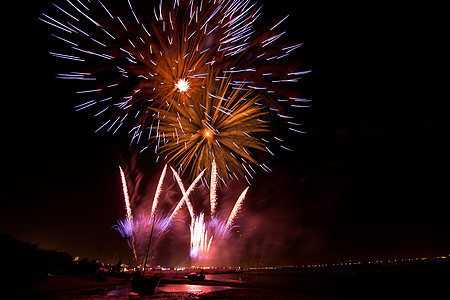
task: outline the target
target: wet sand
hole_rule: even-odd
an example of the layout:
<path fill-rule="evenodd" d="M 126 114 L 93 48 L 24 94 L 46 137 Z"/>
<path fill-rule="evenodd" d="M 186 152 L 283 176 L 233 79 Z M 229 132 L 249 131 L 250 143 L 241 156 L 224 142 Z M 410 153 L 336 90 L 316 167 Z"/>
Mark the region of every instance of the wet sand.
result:
<path fill-rule="evenodd" d="M 197 282 L 188 280 L 185 273 L 165 273 L 156 294 L 151 296 L 140 296 L 130 292 L 130 279 L 109 278 L 106 282 L 91 281 L 84 277 L 50 277 L 44 282 L 21 289 L 12 289 L 5 299 L 67 299 L 301 299 L 319 300 L 338 299 L 376 299 L 391 298 L 406 299 L 420 297 L 424 299 L 434 299 L 434 296 L 449 296 L 447 278 L 450 270 L 448 265 L 432 266 L 402 266 L 353 268 L 340 270 L 336 269 L 313 271 L 285 271 L 281 270 L 220 274 L 207 274 L 206 280 Z"/>
<path fill-rule="evenodd" d="M 11 287 L 6 290 L 7 297 L 10 297 L 28 299 L 54 299 L 61 296 L 72 293 L 86 291 L 93 289 L 113 287 L 123 285 L 129 285 L 129 279 L 110 278 L 106 281 L 100 282 L 89 280 L 85 277 L 77 276 L 57 276 L 53 277 L 49 276 L 45 281 L 25 287 Z"/>
<path fill-rule="evenodd" d="M 91 281 L 84 277 L 66 276 L 68 277 L 50 277 L 45 281 L 35 285 L 9 293 L 7 298 L 16 299 L 298 299 L 313 300 L 346 299 L 314 294 L 304 293 L 299 291 L 282 289 L 272 286 L 251 283 L 225 282 L 210 280 L 195 282 L 184 278 L 164 277 L 160 285 L 164 287 L 175 287 L 173 292 L 159 291 L 154 295 L 140 296 L 130 292 L 130 279 L 126 279 L 110 278 L 106 281 L 102 282 Z M 199 288 L 191 288 L 192 291 L 177 291 L 176 286 L 198 286 Z M 202 288 L 206 286 L 209 287 L 217 287 L 221 289 L 214 290 Z"/>

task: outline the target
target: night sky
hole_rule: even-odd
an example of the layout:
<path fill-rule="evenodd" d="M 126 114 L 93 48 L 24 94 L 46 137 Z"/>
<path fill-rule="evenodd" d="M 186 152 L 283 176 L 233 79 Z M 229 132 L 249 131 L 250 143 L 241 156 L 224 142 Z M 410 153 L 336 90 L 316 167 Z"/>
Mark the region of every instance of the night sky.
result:
<path fill-rule="evenodd" d="M 261 172 L 256 176 L 239 219 L 243 233 L 240 243 L 244 261 L 268 264 L 297 264 L 391 257 L 410 257 L 448 254 L 450 249 L 450 219 L 448 215 L 448 131 L 444 129 L 448 117 L 444 108 L 448 101 L 448 37 L 449 20 L 442 7 L 409 7 L 400 9 L 379 5 L 321 7 L 284 1 L 266 1 L 262 19 L 273 22 L 289 13 L 288 36 L 292 43 L 305 42 L 292 58 L 313 72 L 297 85 L 303 96 L 313 100 L 312 108 L 299 111 L 298 118 L 308 133 L 289 136 L 289 144 L 295 152 L 280 151 L 267 163 L 273 171 L 269 174 Z M 110 262 L 116 251 L 117 257 L 127 262 L 132 255 L 124 239 L 111 228 L 125 213 L 118 166 L 135 151 L 129 147 L 126 134 L 112 137 L 103 133 L 94 134 L 97 123 L 87 112 L 75 112 L 74 106 L 78 104 L 76 83 L 53 79 L 60 67 L 50 54 L 52 42 L 45 25 L 36 19 L 47 6 L 47 1 L 33 1 L 29 4 L 14 2 L 14 21 L 3 20 L 3 73 L 7 81 L 3 85 L 1 130 L 2 178 L 0 186 L 0 232 L 45 248 L 67 251 L 74 256 L 97 258 Z M 154 164 L 154 156 L 145 153 L 139 156 L 139 163 L 150 185 L 157 180 L 162 164 Z M 237 184 L 231 194 L 239 193 L 246 186 Z"/>

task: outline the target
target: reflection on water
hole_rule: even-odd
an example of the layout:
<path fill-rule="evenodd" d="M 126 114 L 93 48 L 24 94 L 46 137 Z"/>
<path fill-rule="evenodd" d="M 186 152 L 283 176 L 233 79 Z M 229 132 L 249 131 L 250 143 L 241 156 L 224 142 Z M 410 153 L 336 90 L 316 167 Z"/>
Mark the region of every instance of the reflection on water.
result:
<path fill-rule="evenodd" d="M 294 287 L 298 286 L 298 281 L 304 281 L 305 277 L 310 277 L 310 275 L 306 276 L 305 273 L 299 272 L 295 270 L 271 270 L 267 271 L 252 271 L 239 273 L 219 274 L 208 274 L 206 279 L 212 280 L 226 282 L 248 283 L 262 285 L 270 284 L 272 286 L 283 288 Z"/>
<path fill-rule="evenodd" d="M 246 276 L 241 273 L 227 273 L 225 274 L 207 274 L 206 277 L 207 280 L 212 280 L 226 282 L 236 282 L 241 283 L 247 280 L 248 280 L 248 276 Z"/>
<path fill-rule="evenodd" d="M 119 289 L 111 290 L 106 293 L 106 296 L 111 297 L 124 297 L 135 294 L 129 291 L 131 290 L 128 288 L 126 289 Z"/>
<path fill-rule="evenodd" d="M 200 293 L 204 293 L 221 290 L 230 289 L 230 287 L 224 286 L 211 286 L 201 285 L 179 284 L 170 284 L 168 285 L 160 284 L 156 290 L 158 292 L 179 292 Z"/>
<path fill-rule="evenodd" d="M 205 293 L 222 290 L 229 289 L 231 287 L 223 286 L 209 286 L 201 285 L 179 284 L 160 284 L 156 290 L 156 294 L 161 293 L 180 293 L 184 292 L 196 294 Z M 137 295 L 139 294 L 132 293 L 129 288 L 118 288 L 120 289 L 111 290 L 106 293 L 106 296 L 111 297 L 123 297 Z"/>

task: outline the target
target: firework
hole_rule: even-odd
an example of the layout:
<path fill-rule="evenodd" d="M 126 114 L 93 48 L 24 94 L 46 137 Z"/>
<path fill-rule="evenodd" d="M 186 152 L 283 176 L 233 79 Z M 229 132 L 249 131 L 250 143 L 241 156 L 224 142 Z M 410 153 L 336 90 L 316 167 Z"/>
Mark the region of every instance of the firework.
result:
<path fill-rule="evenodd" d="M 211 190 L 209 195 L 214 197 L 214 200 L 210 198 L 210 213 L 206 214 L 203 212 L 196 214 L 192 204 L 189 199 L 190 195 L 204 175 L 205 169 L 199 174 L 186 190 L 179 174 L 171 167 L 172 172 L 183 195 L 173 208 L 168 212 L 158 210 L 159 199 L 160 195 L 163 191 L 163 183 L 166 175 L 167 165 L 164 168 L 158 182 L 150 212 L 133 217 L 124 171 L 120 168 L 127 212 L 126 218 L 122 220 L 118 220 L 116 225 L 113 226 L 121 235 L 127 239 L 129 246 L 132 248 L 137 262 L 137 249 L 139 249 L 139 257 L 141 257 L 142 249 L 147 248 L 149 235 L 152 231 L 154 240 L 150 249 L 155 249 L 160 239 L 171 230 L 178 214 L 185 202 L 191 218 L 189 229 L 190 229 L 190 256 L 194 265 L 205 264 L 217 254 L 224 241 L 230 237 L 235 219 L 241 208 L 249 187 L 242 192 L 228 217 L 224 219 L 218 210 L 220 208 L 217 197 L 216 192 L 218 185 L 213 182 L 218 178 L 217 170 L 213 161 L 211 168 Z"/>
<path fill-rule="evenodd" d="M 217 204 L 217 197 L 216 192 L 217 184 L 213 182 L 217 179 L 217 171 L 215 162 L 213 161 L 211 168 L 210 208 L 211 212 L 209 220 L 208 220 L 203 212 L 197 215 L 191 216 L 190 234 L 191 238 L 190 243 L 190 256 L 193 261 L 193 265 L 198 266 L 207 263 L 209 259 L 215 256 L 214 250 L 219 250 L 225 240 L 230 237 L 234 222 L 237 215 L 241 208 L 249 187 L 246 188 L 241 194 L 235 204 L 228 218 L 224 219 L 216 212 Z M 173 169 L 174 174 L 178 174 L 174 171 Z M 181 182 L 180 189 L 182 186 Z"/>
<path fill-rule="evenodd" d="M 229 58 L 238 56 L 250 45 L 246 41 L 254 31 L 253 26 L 259 11 L 260 7 L 247 1 L 189 1 L 185 0 L 167 1 L 155 1 L 155 6 L 151 8 L 150 1 L 93 1 L 86 3 L 72 1 L 51 4 L 56 16 L 44 13 L 40 19 L 51 26 L 52 36 L 66 46 L 66 51 L 50 51 L 51 56 L 83 64 L 84 70 L 58 74 L 58 78 L 93 83 L 92 87 L 77 92 L 82 96 L 87 94 L 87 101 L 77 107 L 77 110 L 96 107 L 96 115 L 108 115 L 108 121 L 101 126 L 114 133 L 124 122 L 127 117 L 133 119 L 133 138 L 139 138 L 142 131 L 153 121 L 148 106 L 165 107 L 196 96 L 204 82 L 208 69 L 212 65 L 228 65 Z"/>
<path fill-rule="evenodd" d="M 214 158 L 212 163 L 211 170 L 211 176 L 210 195 L 210 209 L 211 219 L 215 215 L 217 203 L 217 192 L 216 194 L 217 188 L 217 166 Z"/>
<path fill-rule="evenodd" d="M 140 215 L 136 223 L 136 231 L 141 233 L 142 235 L 148 237 L 151 232 L 153 226 L 153 234 L 154 242 L 152 246 L 154 248 L 158 242 L 160 238 L 164 237 L 164 234 L 168 233 L 174 224 L 171 219 L 169 213 L 164 213 L 162 212 L 158 214 L 155 214 L 153 218 L 149 217 L 145 215 Z M 145 243 L 149 240 L 144 240 Z"/>
<path fill-rule="evenodd" d="M 133 233 L 137 235 L 146 236 L 150 233 L 152 226 L 153 228 L 153 235 L 156 241 L 152 246 L 154 248 L 157 241 L 166 233 L 172 228 L 173 224 L 170 219 L 170 214 L 160 214 L 154 215 L 154 223 L 152 218 L 148 216 L 142 215 L 142 214 L 133 219 L 133 223 L 132 226 L 128 219 L 121 220 L 117 220 L 117 224 L 111 227 L 120 233 L 122 237 L 127 238 L 130 248 L 136 247 L 132 245 L 137 242 L 130 239 Z"/>
<path fill-rule="evenodd" d="M 132 249 L 137 262 L 137 253 L 136 249 L 137 239 L 142 244 L 143 237 L 147 236 L 153 226 L 153 235 L 155 239 L 153 246 L 154 247 L 162 236 L 170 230 L 174 223 L 176 215 L 178 214 L 183 204 L 186 203 L 191 213 L 191 218 L 194 218 L 192 205 L 189 200 L 189 196 L 200 180 L 204 173 L 202 171 L 186 190 L 179 176 L 172 167 L 171 168 L 176 178 L 183 195 L 171 212 L 167 213 L 157 211 L 160 196 L 163 190 L 162 188 L 165 177 L 166 176 L 167 164 L 166 164 L 160 176 L 153 200 L 149 216 L 142 214 L 135 218 L 133 216 L 124 172 L 119 166 L 120 170 L 127 213 L 126 219 L 117 221 L 117 224 L 113 226 L 123 237 L 127 238 L 129 245 Z"/>
<path fill-rule="evenodd" d="M 133 255 L 135 250 L 143 260 L 146 254 L 145 250 L 149 239 L 150 234 L 152 234 L 153 242 L 151 246 L 152 250 L 156 248 L 161 238 L 172 229 L 174 224 L 170 214 L 164 213 L 158 213 L 160 214 L 155 214 L 153 218 L 142 214 L 133 219 L 133 224 L 131 225 L 128 219 L 121 220 L 117 220 L 117 224 L 111 227 L 120 233 L 122 237 L 126 238 L 128 243 L 129 247 L 133 249 Z M 136 238 L 134 239 L 130 238 L 133 234 Z M 136 260 L 138 263 L 137 257 L 136 253 Z M 138 252 L 137 249 L 141 249 Z"/>
<path fill-rule="evenodd" d="M 131 239 L 131 245 L 136 263 L 137 261 L 137 256 L 135 247 L 135 243 L 133 229 L 133 219 L 129 198 L 128 190 L 126 182 L 125 175 L 121 167 L 119 166 L 122 184 L 125 203 L 127 214 L 127 219 L 129 228 L 130 229 L 125 232 L 129 232 Z M 123 221 L 122 224 L 126 224 Z"/>
<path fill-rule="evenodd" d="M 192 205 L 189 200 L 189 195 L 195 187 L 202 177 L 204 173 L 204 169 L 192 183 L 188 190 L 186 191 L 180 177 L 176 171 L 171 167 L 173 173 L 182 192 L 183 196 L 173 211 L 171 218 L 173 218 L 179 211 L 185 202 L 189 212 L 192 219 L 194 216 L 194 211 Z"/>
<path fill-rule="evenodd" d="M 212 236 L 208 236 L 207 226 L 205 222 L 204 213 L 200 213 L 199 215 L 193 218 L 190 227 L 191 236 L 190 245 L 190 256 L 194 261 L 194 265 L 198 265 L 200 259 L 205 260 L 208 258 L 208 254 L 214 237 Z"/>
<path fill-rule="evenodd" d="M 140 216 L 138 219 L 133 218 L 131 207 L 125 175 L 121 167 L 119 167 L 120 171 L 127 214 L 127 218 L 124 220 L 118 220 L 116 225 L 113 226 L 122 236 L 128 238 L 128 243 L 132 250 L 135 259 L 138 263 L 136 247 L 136 234 L 143 233 L 148 226 L 155 225 L 155 237 L 159 237 L 170 229 L 171 223 L 168 216 L 161 214 L 157 215 L 156 210 L 159 198 L 162 191 L 162 186 L 167 168 L 166 164 L 161 174 L 153 200 L 151 212 L 149 217 Z M 154 218 L 156 222 L 152 222 Z"/>
<path fill-rule="evenodd" d="M 217 215 L 216 215 L 208 220 L 203 212 L 197 215 L 192 218 L 190 228 L 190 256 L 193 261 L 193 265 L 196 266 L 207 264 L 209 260 L 213 258 L 224 245 L 224 241 L 228 239 L 231 235 L 233 226 L 232 226 L 244 200 L 248 188 L 246 188 L 235 204 L 233 209 L 228 218 L 229 219 L 224 219 Z"/>
<path fill-rule="evenodd" d="M 166 164 L 160 177 L 157 187 L 152 204 L 152 207 L 151 214 L 150 218 L 153 219 L 156 209 L 158 203 L 159 197 L 162 191 L 162 186 L 163 182 L 166 172 L 167 168 L 167 164 Z"/>
<path fill-rule="evenodd" d="M 237 214 L 240 210 L 242 206 L 242 204 L 245 198 L 245 196 L 249 188 L 248 186 L 241 194 L 238 199 L 233 208 L 227 221 L 222 235 L 225 236 L 233 223 L 235 218 Z"/>
<path fill-rule="evenodd" d="M 117 224 L 112 226 L 112 229 L 114 229 L 118 231 L 120 233 L 122 237 L 129 239 L 131 236 L 132 229 L 131 228 L 132 226 L 128 219 L 127 218 L 123 220 L 117 220 Z M 130 249 L 132 246 L 130 242 L 129 241 L 128 245 L 129 243 Z"/>
<path fill-rule="evenodd" d="M 58 78 L 80 82 L 84 84 L 77 93 L 82 99 L 82 104 L 76 106 L 76 110 L 91 109 L 96 117 L 103 119 L 97 129 L 113 133 L 124 127 L 132 136 L 132 141 L 143 144 L 145 150 L 154 139 L 155 152 L 173 136 L 173 128 L 159 126 L 167 111 L 181 113 L 179 109 L 171 110 L 180 104 L 197 106 L 198 99 L 204 97 L 208 75 L 218 79 L 227 78 L 231 89 L 253 91 L 261 95 L 258 104 L 266 107 L 285 121 L 291 131 L 300 132 L 301 124 L 292 119 L 288 111 L 292 107 L 307 107 L 309 100 L 301 97 L 288 86 L 297 82 L 306 71 L 298 71 L 295 64 L 282 63 L 301 43 L 291 45 L 281 42 L 286 31 L 279 31 L 287 17 L 274 20 L 268 27 L 256 29 L 255 23 L 263 6 L 251 1 L 237 0 L 191 0 L 155 1 L 152 7 L 152 1 L 137 0 L 133 1 L 72 1 L 51 2 L 50 8 L 51 12 L 42 14 L 40 20 L 48 24 L 52 35 L 57 41 L 56 50 L 50 51 L 51 56 L 74 63 L 74 70 L 57 74 Z M 235 159 L 227 155 L 233 162 L 228 165 L 230 171 L 225 172 L 223 163 L 216 157 L 220 175 L 223 180 L 229 175 L 242 169 Z M 245 159 L 244 165 L 253 160 L 243 151 L 231 151 Z M 212 163 L 209 159 L 196 166 L 194 177 L 199 173 L 203 166 Z M 204 131 L 205 137 L 217 134 L 213 127 Z M 268 138 L 269 142 L 283 143 L 281 138 Z M 178 155 L 178 159 L 193 162 L 189 155 L 183 158 Z"/>
<path fill-rule="evenodd" d="M 168 154 L 170 160 L 183 167 L 183 171 L 189 170 L 189 174 L 196 176 L 203 170 L 207 168 L 206 175 L 208 182 L 211 177 L 211 165 L 215 160 L 214 167 L 217 171 L 217 176 L 224 182 L 240 174 L 247 178 L 252 176 L 253 169 L 250 164 L 260 165 L 254 158 L 252 151 L 266 151 L 266 147 L 260 135 L 269 131 L 265 122 L 259 118 L 266 113 L 254 103 L 259 99 L 251 95 L 251 92 L 231 89 L 228 81 L 222 80 L 217 87 L 215 81 L 209 81 L 203 94 L 197 101 L 196 105 L 189 106 L 181 105 L 174 106 L 172 111 L 163 111 L 157 108 L 159 128 L 164 132 L 165 141 L 160 151 Z M 216 185 L 216 178 L 212 183 Z M 215 88 L 214 93 L 210 92 Z"/>

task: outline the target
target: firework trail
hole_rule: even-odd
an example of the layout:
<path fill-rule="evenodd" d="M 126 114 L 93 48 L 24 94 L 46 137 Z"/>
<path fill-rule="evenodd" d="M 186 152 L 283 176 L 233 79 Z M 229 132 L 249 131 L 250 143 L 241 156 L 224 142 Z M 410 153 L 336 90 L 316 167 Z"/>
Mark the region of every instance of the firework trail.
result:
<path fill-rule="evenodd" d="M 184 128 L 161 127 L 159 122 L 179 105 L 198 108 L 198 99 L 208 92 L 215 95 L 213 90 L 205 90 L 209 75 L 216 80 L 226 79 L 229 83 L 227 89 L 251 91 L 261 95 L 260 99 L 252 104 L 267 108 L 269 112 L 284 120 L 290 131 L 301 132 L 301 125 L 293 119 L 287 111 L 293 107 L 308 107 L 309 100 L 301 97 L 289 87 L 310 71 L 298 71 L 295 64 L 281 63 L 302 44 L 287 45 L 283 41 L 285 31 L 279 31 L 288 16 L 276 20 L 265 28 L 255 29 L 255 22 L 259 17 L 262 6 L 253 1 L 235 0 L 189 0 L 155 1 L 153 6 L 151 1 L 138 0 L 132 1 L 68 0 L 51 2 L 50 13 L 43 13 L 39 19 L 50 26 L 50 33 L 58 43 L 50 54 L 58 59 L 74 62 L 75 70 L 57 74 L 57 78 L 76 81 L 84 85 L 77 93 L 82 99 L 82 104 L 76 106 L 76 110 L 90 109 L 97 118 L 103 119 L 96 131 L 105 130 L 114 134 L 121 128 L 126 128 L 132 141 L 143 144 L 145 150 L 154 140 L 155 152 L 162 146 L 178 140 Z M 222 163 L 216 158 L 221 180 L 226 181 L 229 174 L 245 170 L 247 180 L 251 178 L 248 161 L 254 163 L 245 152 L 237 151 L 246 161 L 245 168 L 236 165 L 236 159 L 228 155 L 230 171 L 225 172 Z M 178 155 L 177 159 L 189 161 L 196 164 L 194 178 L 211 160 L 200 163 L 189 156 L 183 158 Z M 282 138 L 266 137 L 267 142 L 279 144 L 284 149 Z M 215 135 L 217 128 L 213 127 L 204 134 Z M 271 170 L 261 163 L 261 168 L 266 171 Z M 265 144 L 264 151 L 272 152 Z M 187 166 L 180 162 L 178 166 Z"/>
<path fill-rule="evenodd" d="M 119 166 L 122 184 L 125 203 L 127 214 L 127 218 L 129 229 L 128 233 L 129 232 L 131 239 L 131 245 L 136 263 L 137 261 L 137 256 L 135 246 L 133 223 L 133 219 L 129 198 L 128 190 L 126 182 L 125 175 L 121 167 Z M 122 224 L 124 224 L 123 221 Z"/>
<path fill-rule="evenodd" d="M 173 224 L 170 220 L 170 216 L 167 214 L 157 214 L 153 217 L 154 221 L 149 216 L 141 215 L 133 219 L 133 226 L 130 226 L 128 219 L 121 220 L 117 220 L 117 224 L 111 227 L 120 233 L 123 238 L 131 239 L 132 229 L 135 233 L 145 235 L 146 232 L 150 232 L 152 226 L 154 227 L 153 234 L 155 238 L 156 242 L 152 246 L 153 249 L 157 243 L 158 239 L 160 238 L 172 228 Z M 128 246 L 132 247 L 131 241 Z"/>
<path fill-rule="evenodd" d="M 204 213 L 200 213 L 199 215 L 193 218 L 190 227 L 191 234 L 190 251 L 190 256 L 194 261 L 194 266 L 198 266 L 199 261 L 200 259 L 205 260 L 208 258 L 208 253 L 210 249 L 213 240 L 213 236 L 208 237 L 208 233 L 207 226 L 205 222 Z"/>
<path fill-rule="evenodd" d="M 217 176 L 217 168 L 215 160 L 215 158 L 212 163 L 211 176 L 210 195 L 210 210 L 211 220 L 215 214 L 216 210 L 217 202 L 217 192 L 216 194 L 217 189 L 217 185 L 218 181 Z"/>
<path fill-rule="evenodd" d="M 127 214 L 127 219 L 123 220 L 118 220 L 116 225 L 112 226 L 123 236 L 130 240 L 128 243 L 132 249 L 136 262 L 138 262 L 137 256 L 135 234 L 143 232 L 150 226 L 155 225 L 155 237 L 159 237 L 170 229 L 171 223 L 168 216 L 161 214 L 156 216 L 156 210 L 159 198 L 162 191 L 162 186 L 168 165 L 166 164 L 161 174 L 157 187 L 153 201 L 149 219 L 141 215 L 137 220 L 133 218 L 125 175 L 121 167 L 119 166 L 120 171 Z M 156 221 L 153 223 L 153 218 Z"/>
<path fill-rule="evenodd" d="M 210 205 L 211 212 L 209 220 L 205 218 L 205 214 L 202 212 L 196 216 L 194 212 L 191 214 L 190 237 L 190 256 L 193 261 L 193 266 L 199 266 L 199 264 L 207 264 L 210 258 L 214 257 L 215 253 L 222 246 L 222 242 L 228 238 L 231 234 L 232 226 L 237 215 L 241 208 L 249 187 L 246 188 L 241 194 L 235 204 L 228 218 L 229 219 L 224 219 L 216 212 L 217 204 L 217 196 L 215 192 L 217 185 L 212 181 L 217 179 L 217 170 L 213 161 L 211 168 L 211 180 Z M 181 190 L 183 190 L 182 183 L 174 169 L 171 169 L 177 178 Z M 211 194 L 215 198 L 211 200 Z"/>
<path fill-rule="evenodd" d="M 167 164 L 166 164 L 160 176 L 153 200 L 150 216 L 140 215 L 136 218 L 133 218 L 130 203 L 126 181 L 122 168 L 120 169 L 127 213 L 127 218 L 123 220 L 118 220 L 116 225 L 112 226 L 123 236 L 129 239 L 128 243 L 132 250 L 137 262 L 136 240 L 135 236 L 138 235 L 145 237 L 146 233 L 150 232 L 153 226 L 153 233 L 155 240 L 152 247 L 153 249 L 161 237 L 171 229 L 174 223 L 176 215 L 178 214 L 183 204 L 186 203 L 191 213 L 192 211 L 191 217 L 194 218 L 192 205 L 189 200 L 189 196 L 196 186 L 204 174 L 204 172 L 201 172 L 186 191 L 179 176 L 173 168 L 171 168 L 174 173 L 183 195 L 173 210 L 169 213 L 157 212 L 159 202 L 159 198 L 162 192 L 162 188 L 165 176 L 166 176 Z"/>
<path fill-rule="evenodd" d="M 185 202 L 191 217 L 190 227 L 190 255 L 194 265 L 205 264 L 210 263 L 209 259 L 214 258 L 222 244 L 231 234 L 234 221 L 238 213 L 241 208 L 249 187 L 246 188 L 240 195 L 227 219 L 221 217 L 217 210 L 217 195 L 210 191 L 209 195 L 215 195 L 215 203 L 210 199 L 210 209 L 216 213 L 212 214 L 208 214 L 209 218 L 202 212 L 196 215 L 192 204 L 189 199 L 190 195 L 204 175 L 205 169 L 200 173 L 186 190 L 178 173 L 171 167 L 172 172 L 183 195 L 174 207 L 169 213 L 158 212 L 159 197 L 162 192 L 162 187 L 164 179 L 166 175 L 167 164 L 161 174 L 153 200 L 151 213 L 147 215 L 142 214 L 137 217 L 133 217 L 131 210 L 125 176 L 122 169 L 120 168 L 127 212 L 127 217 L 123 220 L 118 220 L 116 225 L 113 226 L 122 236 L 128 238 L 128 243 L 132 249 L 137 260 L 136 247 L 140 249 L 143 244 L 147 244 L 148 236 L 152 228 L 155 241 L 151 246 L 152 250 L 156 247 L 160 238 L 170 231 L 174 224 L 175 218 L 180 211 Z M 217 170 L 212 163 L 212 179 L 217 178 Z M 217 184 L 211 183 L 211 189 L 217 189 Z"/>
<path fill-rule="evenodd" d="M 114 229 L 118 231 L 121 235 L 123 237 L 129 239 L 131 236 L 131 224 L 130 224 L 128 219 L 127 218 L 123 220 L 117 220 L 117 224 L 112 226 L 112 229 Z M 132 247 L 130 242 L 129 241 L 129 246 Z"/>
<path fill-rule="evenodd" d="M 194 216 L 194 212 L 193 207 L 188 197 L 197 184 L 201 179 L 205 171 L 204 169 L 195 179 L 190 186 L 187 191 L 185 189 L 180 177 L 176 171 L 171 167 L 173 173 L 182 192 L 183 196 L 173 211 L 171 218 L 173 218 L 179 211 L 184 203 L 186 203 L 188 209 L 191 217 L 192 219 Z"/>
<path fill-rule="evenodd" d="M 230 237 L 233 223 L 238 213 L 242 206 L 246 194 L 248 190 L 248 186 L 242 193 L 234 206 L 232 211 L 227 219 L 224 219 L 216 215 L 208 220 L 205 218 L 205 214 L 203 212 L 197 215 L 192 218 L 190 228 L 191 239 L 190 244 L 190 256 L 193 261 L 193 266 L 199 266 L 199 264 L 207 264 L 209 259 L 213 258 L 220 250 L 223 245 L 223 242 Z"/>
<path fill-rule="evenodd" d="M 242 204 L 244 200 L 249 187 L 247 187 L 241 194 L 234 206 L 231 212 L 224 229 L 222 235 L 222 236 L 226 236 L 227 232 L 230 230 L 230 226 L 232 225 L 237 214 L 240 210 L 242 206 Z"/>
<path fill-rule="evenodd" d="M 152 204 L 150 219 L 153 219 L 155 214 L 156 208 L 158 204 L 159 197 L 162 191 L 162 186 L 166 172 L 167 168 L 167 164 L 166 164 L 163 170 L 158 183 L 157 187 Z"/>

